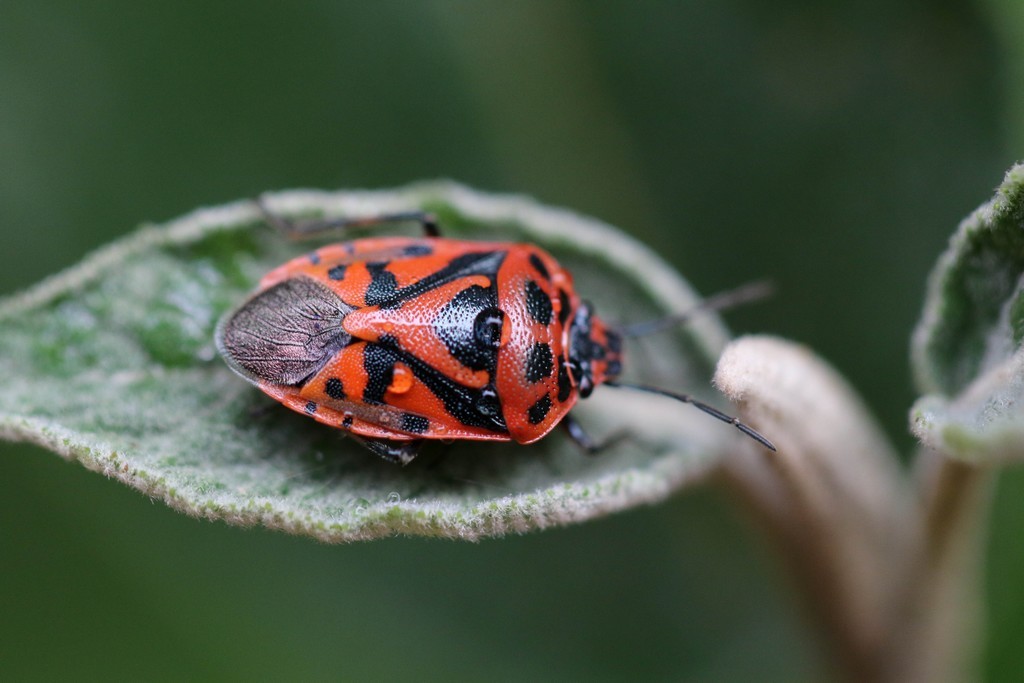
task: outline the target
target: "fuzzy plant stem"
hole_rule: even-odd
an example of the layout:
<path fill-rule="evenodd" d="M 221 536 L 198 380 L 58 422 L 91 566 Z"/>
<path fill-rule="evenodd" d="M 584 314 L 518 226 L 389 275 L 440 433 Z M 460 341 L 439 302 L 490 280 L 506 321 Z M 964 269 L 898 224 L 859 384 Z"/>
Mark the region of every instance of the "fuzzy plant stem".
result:
<path fill-rule="evenodd" d="M 925 681 L 966 681 L 975 679 L 982 621 L 981 575 L 980 564 L 984 542 L 984 529 L 995 480 L 995 469 L 953 460 L 933 450 L 924 450 L 915 461 L 918 527 L 913 537 L 915 543 L 906 572 L 902 603 L 895 603 L 901 608 L 893 617 L 893 638 L 889 639 L 886 657 L 892 680 Z"/>
<path fill-rule="evenodd" d="M 982 515 L 991 477 L 985 471 L 930 453 L 920 459 L 916 489 L 898 467 L 895 453 L 849 386 L 827 365 L 801 346 L 769 337 L 750 337 L 733 342 L 722 356 L 715 379 L 720 389 L 736 403 L 742 416 L 778 443 L 778 453 L 752 449 L 739 450 L 721 467 L 721 479 L 742 498 L 755 517 L 776 541 L 837 678 L 850 681 L 927 683 L 970 679 L 972 615 L 978 615 L 975 528 Z"/>

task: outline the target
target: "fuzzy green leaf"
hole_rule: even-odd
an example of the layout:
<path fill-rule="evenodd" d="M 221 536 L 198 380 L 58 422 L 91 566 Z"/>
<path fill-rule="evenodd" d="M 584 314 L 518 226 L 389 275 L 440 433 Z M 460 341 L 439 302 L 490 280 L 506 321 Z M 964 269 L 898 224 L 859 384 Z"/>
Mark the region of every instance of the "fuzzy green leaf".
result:
<path fill-rule="evenodd" d="M 1024 327 L 1024 164 L 1010 168 L 994 199 L 979 208 L 962 222 L 931 276 L 924 312 L 913 339 L 913 359 L 917 382 L 925 396 L 914 405 L 911 417 L 913 431 L 925 444 L 951 456 L 978 462 L 1024 458 L 1024 357 L 1021 349 Z"/>
<path fill-rule="evenodd" d="M 631 436 L 596 457 L 585 456 L 558 431 L 534 446 L 433 443 L 405 469 L 385 463 L 339 433 L 274 404 L 230 371 L 216 353 L 212 335 L 219 316 L 244 298 L 266 270 L 312 247 L 287 242 L 261 221 L 251 201 L 195 212 L 161 227 L 149 227 L 88 257 L 82 264 L 0 304 L 0 437 L 34 442 L 134 487 L 187 513 L 237 524 L 259 524 L 328 541 L 343 541 L 401 534 L 475 538 L 572 522 L 661 498 L 702 474 L 740 436 L 692 409 L 659 397 L 601 387 L 573 413 L 599 438 L 626 429 Z M 364 216 L 423 207 L 436 213 L 449 236 L 532 241 L 544 245 L 575 274 L 577 287 L 611 321 L 633 321 L 691 307 L 696 299 L 689 287 L 647 249 L 602 223 L 516 197 L 485 195 L 451 183 L 431 183 L 390 191 L 329 193 L 296 190 L 268 197 L 273 210 L 289 216 Z M 638 341 L 627 349 L 627 377 L 705 394 L 713 364 L 727 337 L 714 316 L 703 316 L 684 330 Z"/>

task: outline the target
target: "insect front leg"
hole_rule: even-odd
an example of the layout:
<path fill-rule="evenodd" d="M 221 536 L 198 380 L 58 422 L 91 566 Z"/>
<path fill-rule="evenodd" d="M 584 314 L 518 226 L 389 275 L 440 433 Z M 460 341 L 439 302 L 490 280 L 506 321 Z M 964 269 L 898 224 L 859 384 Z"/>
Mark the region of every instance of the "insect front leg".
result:
<path fill-rule="evenodd" d="M 426 237 L 439 237 L 441 233 L 434 215 L 423 211 L 396 212 L 367 217 L 297 220 L 290 220 L 269 210 L 262 196 L 256 200 L 256 204 L 268 223 L 288 238 L 297 240 L 313 238 L 354 228 L 371 227 L 395 223 L 410 222 L 419 223 Z"/>
<path fill-rule="evenodd" d="M 620 431 L 613 434 L 600 443 L 596 442 L 585 430 L 579 422 L 573 418 L 571 414 L 567 414 L 562 420 L 560 424 L 576 445 L 588 455 L 596 455 L 607 448 L 619 442 L 627 436 L 626 432 Z"/>

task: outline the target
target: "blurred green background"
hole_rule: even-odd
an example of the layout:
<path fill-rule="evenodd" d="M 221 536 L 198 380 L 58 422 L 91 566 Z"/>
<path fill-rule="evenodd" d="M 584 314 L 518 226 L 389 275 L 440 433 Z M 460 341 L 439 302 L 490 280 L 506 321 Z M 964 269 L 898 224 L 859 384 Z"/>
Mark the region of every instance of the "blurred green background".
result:
<path fill-rule="evenodd" d="M 289 187 L 387 187 L 422 178 L 451 177 L 483 189 L 522 192 L 605 219 L 652 245 L 706 294 L 763 276 L 779 284 L 775 299 L 728 314 L 736 332 L 771 332 L 806 343 L 832 361 L 859 388 L 904 452 L 912 450 L 905 424 L 913 393 L 906 355 L 928 271 L 961 217 L 988 198 L 1007 167 L 1024 154 L 1019 10 L 1013 0 L 708 2 L 102 2 L 3 0 L 0 11 L 0 293 L 22 288 L 148 220 L 163 221 L 198 207 Z M 824 663 L 769 549 L 729 501 L 711 491 L 690 492 L 668 503 L 572 528 L 471 545 L 404 539 L 341 547 L 192 520 L 39 449 L 0 444 L 0 674 L 4 679 L 385 680 L 820 680 Z M 1024 545 L 1024 475 L 1011 471 L 1000 481 L 988 550 L 985 680 L 1017 680 L 1024 665 Z"/>

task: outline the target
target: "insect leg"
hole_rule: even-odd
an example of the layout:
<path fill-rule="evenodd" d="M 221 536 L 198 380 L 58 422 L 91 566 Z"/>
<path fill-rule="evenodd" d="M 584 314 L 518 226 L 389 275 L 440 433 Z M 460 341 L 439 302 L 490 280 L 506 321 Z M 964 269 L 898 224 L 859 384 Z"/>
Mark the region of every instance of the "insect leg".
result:
<path fill-rule="evenodd" d="M 349 434 L 359 443 L 375 454 L 391 463 L 404 466 L 416 458 L 423 443 L 423 439 L 403 441 L 380 438 L 365 437 Z"/>
<path fill-rule="evenodd" d="M 410 222 L 419 223 L 426 237 L 440 237 L 440 231 L 435 217 L 431 213 L 420 211 L 397 212 L 367 217 L 353 218 L 314 219 L 293 221 L 275 213 L 266 206 L 263 197 L 258 197 L 256 203 L 267 222 L 287 237 L 293 239 L 305 239 L 321 236 L 328 233 L 341 232 L 350 228 L 369 227 L 393 223 Z"/>
<path fill-rule="evenodd" d="M 600 443 L 596 442 L 584 429 L 580 423 L 573 418 L 571 414 L 567 414 L 562 420 L 560 424 L 577 446 L 588 455 L 596 455 L 608 447 L 617 443 L 628 435 L 624 432 L 619 432 L 612 435 Z"/>

